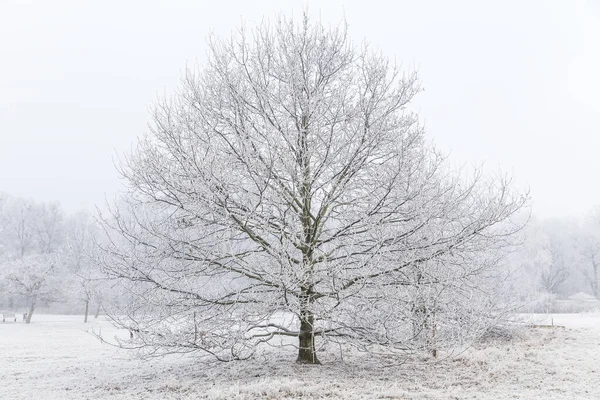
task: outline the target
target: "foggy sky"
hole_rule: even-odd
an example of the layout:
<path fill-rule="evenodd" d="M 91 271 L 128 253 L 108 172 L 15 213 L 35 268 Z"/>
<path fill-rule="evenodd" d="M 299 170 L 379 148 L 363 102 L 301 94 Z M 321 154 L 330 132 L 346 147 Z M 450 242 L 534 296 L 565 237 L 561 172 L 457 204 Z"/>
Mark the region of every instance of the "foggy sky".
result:
<path fill-rule="evenodd" d="M 278 12 L 299 17 L 307 3 L 309 12 L 325 24 L 337 24 L 345 16 L 356 43 L 364 38 L 408 69 L 417 68 L 425 89 L 413 106 L 419 110 L 430 138 L 458 164 L 482 164 L 492 171 L 502 170 L 514 176 L 520 188 L 530 187 L 535 214 L 542 216 L 579 215 L 600 201 L 600 0 L 587 1 L 372 1 L 221 1 L 34 1 L 0 0 L 0 192 L 43 200 L 59 200 L 68 211 L 94 206 L 114 196 L 120 186 L 112 159 L 127 150 L 147 131 L 148 109 L 157 96 L 173 92 L 186 66 L 205 60 L 207 34 L 227 35 L 243 21 L 249 26 Z"/>

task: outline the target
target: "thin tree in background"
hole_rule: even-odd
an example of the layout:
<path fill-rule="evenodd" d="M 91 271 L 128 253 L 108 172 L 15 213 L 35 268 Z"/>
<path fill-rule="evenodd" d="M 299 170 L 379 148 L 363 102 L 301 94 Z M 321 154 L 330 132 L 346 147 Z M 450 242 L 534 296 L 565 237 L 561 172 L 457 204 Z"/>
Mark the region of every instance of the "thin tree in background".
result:
<path fill-rule="evenodd" d="M 93 253 L 95 249 L 96 229 L 95 223 L 87 213 L 79 213 L 70 217 L 68 221 L 65 248 L 63 252 L 63 258 L 69 269 L 70 284 L 73 288 L 73 292 L 77 294 L 78 300 L 84 304 L 84 323 L 87 323 L 91 304 L 94 302 L 97 308 L 95 319 L 101 306 L 101 302 L 102 280 L 97 267 L 93 262 Z"/>
<path fill-rule="evenodd" d="M 592 293 L 596 299 L 600 299 L 600 208 L 595 208 L 588 214 L 583 223 L 582 231 L 577 244 L 582 260 L 582 273 L 585 279 L 588 283 Z"/>

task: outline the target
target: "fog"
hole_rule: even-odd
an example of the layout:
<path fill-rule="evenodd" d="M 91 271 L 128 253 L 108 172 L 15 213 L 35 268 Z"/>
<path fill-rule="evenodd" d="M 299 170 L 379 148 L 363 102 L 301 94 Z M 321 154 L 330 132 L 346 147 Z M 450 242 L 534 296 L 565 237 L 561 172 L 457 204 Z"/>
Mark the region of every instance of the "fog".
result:
<path fill-rule="evenodd" d="M 600 69 L 600 3 L 596 1 L 508 1 L 491 4 L 474 1 L 383 2 L 341 1 L 316 2 L 274 1 L 199 2 L 195 1 L 82 2 L 58 0 L 54 2 L 1 0 L 0 9 L 0 192 L 46 201 L 57 200 L 68 210 L 88 209 L 113 197 L 120 187 L 113 160 L 128 149 L 147 131 L 148 109 L 158 97 L 174 92 L 186 66 L 204 63 L 207 34 L 227 34 L 242 22 L 250 26 L 278 12 L 300 16 L 305 8 L 325 24 L 338 24 L 345 16 L 355 43 L 366 39 L 386 55 L 394 58 L 406 69 L 417 68 L 425 90 L 413 103 L 425 124 L 428 136 L 458 164 L 484 164 L 491 171 L 501 170 L 514 176 L 519 186 L 531 190 L 534 214 L 541 216 L 579 216 L 600 201 L 600 186 L 596 184 L 600 160 L 595 154 L 600 146 L 600 78 L 596 72 Z"/>
<path fill-rule="evenodd" d="M 196 0 L 104 2 L 0 0 L 0 356 L 1 399 L 209 398 L 213 399 L 290 398 L 600 398 L 597 376 L 600 327 L 600 75 L 600 0 L 558 1 L 305 1 L 281 0 L 209 2 Z"/>

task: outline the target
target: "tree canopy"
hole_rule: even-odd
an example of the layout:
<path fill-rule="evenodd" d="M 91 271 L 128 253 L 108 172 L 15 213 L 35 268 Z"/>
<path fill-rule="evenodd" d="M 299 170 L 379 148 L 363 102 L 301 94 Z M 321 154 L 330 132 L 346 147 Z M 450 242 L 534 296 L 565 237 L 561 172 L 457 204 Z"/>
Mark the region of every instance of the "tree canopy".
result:
<path fill-rule="evenodd" d="M 351 43 L 346 26 L 328 28 L 304 18 L 300 23 L 284 17 L 249 30 L 243 28 L 229 39 L 211 38 L 207 65 L 187 72 L 177 94 L 155 105 L 150 132 L 119 165 L 128 191 L 102 219 L 110 240 L 103 248 L 104 271 L 119 279 L 132 296 L 113 316 L 118 323 L 136 333 L 132 346 L 145 348 L 153 354 L 196 351 L 227 360 L 250 357 L 262 342 L 285 344 L 285 337 L 297 338 L 298 363 L 318 363 L 318 349 L 333 341 L 367 350 L 382 349 L 391 352 L 411 352 L 428 346 L 447 347 L 473 336 L 494 319 L 494 286 L 485 283 L 499 272 L 499 261 L 513 234 L 522 226 L 510 221 L 527 203 L 527 196 L 513 192 L 509 178 L 487 176 L 481 170 L 455 171 L 427 140 L 417 115 L 408 107 L 421 88 L 416 72 L 405 72 L 368 46 Z"/>

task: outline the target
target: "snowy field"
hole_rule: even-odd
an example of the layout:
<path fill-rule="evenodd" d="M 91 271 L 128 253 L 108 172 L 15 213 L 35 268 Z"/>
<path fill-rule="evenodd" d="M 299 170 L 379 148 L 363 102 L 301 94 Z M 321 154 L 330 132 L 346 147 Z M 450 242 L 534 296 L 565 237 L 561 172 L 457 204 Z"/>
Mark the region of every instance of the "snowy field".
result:
<path fill-rule="evenodd" d="M 212 364 L 207 366 L 187 357 L 175 357 L 145 361 L 132 358 L 130 354 L 102 343 L 87 331 L 101 332 L 107 338 L 118 336 L 127 338 L 128 332 L 115 330 L 107 321 L 99 320 L 84 325 L 80 316 L 36 315 L 30 326 L 20 322 L 0 323 L 0 399 L 208 399 L 293 398 L 388 399 L 600 399 L 600 314 L 572 314 L 535 319 L 535 324 L 553 323 L 567 328 L 532 328 L 521 342 L 509 345 L 498 344 L 485 348 L 472 349 L 454 359 L 428 365 L 418 364 L 388 365 L 360 356 L 341 362 L 334 353 L 321 355 L 323 366 L 295 366 L 293 349 L 272 350 L 267 359 L 225 364 Z"/>

